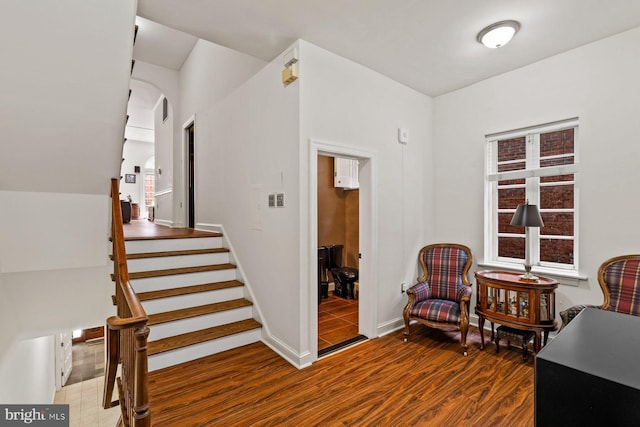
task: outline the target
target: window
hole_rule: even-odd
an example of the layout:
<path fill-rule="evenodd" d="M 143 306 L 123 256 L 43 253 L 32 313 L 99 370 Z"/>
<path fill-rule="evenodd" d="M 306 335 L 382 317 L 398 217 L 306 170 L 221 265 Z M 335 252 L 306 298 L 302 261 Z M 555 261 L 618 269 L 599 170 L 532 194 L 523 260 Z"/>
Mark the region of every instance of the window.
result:
<path fill-rule="evenodd" d="M 168 116 L 168 101 L 166 97 L 164 97 L 162 103 L 162 117 L 163 123 L 167 120 Z"/>
<path fill-rule="evenodd" d="M 525 227 L 510 226 L 510 222 L 517 205 L 527 202 L 538 205 L 545 227 L 530 229 L 530 250 L 532 265 L 557 270 L 577 270 L 578 251 L 577 240 L 577 202 L 576 179 L 578 168 L 576 153 L 578 130 L 577 118 L 540 126 L 487 136 L 487 153 L 486 198 L 487 214 L 485 218 L 485 250 L 487 257 L 485 261 L 504 264 L 513 263 L 514 267 L 522 265 L 525 255 Z"/>
<path fill-rule="evenodd" d="M 155 175 L 154 170 L 146 169 L 144 177 L 144 185 L 145 207 L 147 210 L 150 206 L 154 206 L 155 200 L 154 201 L 155 187 Z"/>

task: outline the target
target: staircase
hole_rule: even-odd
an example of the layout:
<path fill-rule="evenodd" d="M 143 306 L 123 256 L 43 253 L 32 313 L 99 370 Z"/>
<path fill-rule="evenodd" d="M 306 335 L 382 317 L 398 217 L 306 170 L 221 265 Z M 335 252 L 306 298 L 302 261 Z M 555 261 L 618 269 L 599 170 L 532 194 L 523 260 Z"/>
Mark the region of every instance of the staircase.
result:
<path fill-rule="evenodd" d="M 222 235 L 218 233 L 200 233 L 194 236 L 169 238 L 125 237 L 125 242 L 130 283 L 138 296 L 149 318 L 148 325 L 150 329 L 148 340 L 148 369 L 152 371 L 175 365 L 261 340 L 261 324 L 254 319 L 252 302 L 248 300 L 236 266 L 231 263 L 229 250 L 222 247 Z"/>

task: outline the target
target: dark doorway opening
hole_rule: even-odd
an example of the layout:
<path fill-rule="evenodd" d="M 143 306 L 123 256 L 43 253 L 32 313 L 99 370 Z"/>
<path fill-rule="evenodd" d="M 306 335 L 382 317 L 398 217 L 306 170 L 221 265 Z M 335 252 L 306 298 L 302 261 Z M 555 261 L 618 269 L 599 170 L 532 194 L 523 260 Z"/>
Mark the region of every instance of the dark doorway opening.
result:
<path fill-rule="evenodd" d="M 188 214 L 188 228 L 195 228 L 195 175 L 194 148 L 195 142 L 194 123 L 192 123 L 185 129 L 187 142 L 188 174 L 188 187 L 187 192 Z"/>

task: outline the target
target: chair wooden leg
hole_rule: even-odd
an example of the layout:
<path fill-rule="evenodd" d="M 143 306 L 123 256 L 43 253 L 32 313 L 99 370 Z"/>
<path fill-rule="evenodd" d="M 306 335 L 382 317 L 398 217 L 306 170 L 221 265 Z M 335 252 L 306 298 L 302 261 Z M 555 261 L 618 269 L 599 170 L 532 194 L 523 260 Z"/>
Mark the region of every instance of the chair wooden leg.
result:
<path fill-rule="evenodd" d="M 406 318 L 405 321 L 405 327 L 403 333 L 403 340 L 405 343 L 408 342 L 409 334 L 410 333 L 409 326 L 409 322 Z"/>
<path fill-rule="evenodd" d="M 461 344 L 463 348 L 463 356 L 467 356 L 468 354 L 468 347 L 466 341 L 468 330 L 468 324 L 464 324 L 462 325 L 461 326 Z"/>

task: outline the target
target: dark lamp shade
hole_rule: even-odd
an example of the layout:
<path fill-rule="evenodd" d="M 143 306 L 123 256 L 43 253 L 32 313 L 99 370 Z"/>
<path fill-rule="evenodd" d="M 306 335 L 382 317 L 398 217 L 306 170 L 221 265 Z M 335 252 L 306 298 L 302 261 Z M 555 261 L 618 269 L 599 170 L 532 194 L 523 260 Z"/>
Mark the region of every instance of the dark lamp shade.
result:
<path fill-rule="evenodd" d="M 522 204 L 518 205 L 513 217 L 509 225 L 515 226 L 536 227 L 540 227 L 544 226 L 542 218 L 538 209 L 536 205 Z"/>

